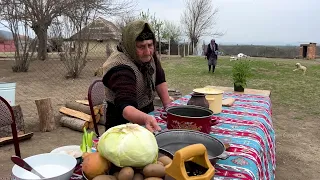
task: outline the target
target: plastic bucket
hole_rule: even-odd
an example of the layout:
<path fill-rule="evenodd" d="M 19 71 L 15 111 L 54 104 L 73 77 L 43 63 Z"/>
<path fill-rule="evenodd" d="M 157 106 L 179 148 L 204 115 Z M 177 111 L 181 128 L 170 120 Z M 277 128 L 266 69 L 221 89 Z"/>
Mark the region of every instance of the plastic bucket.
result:
<path fill-rule="evenodd" d="M 12 106 L 16 105 L 15 104 L 15 95 L 16 83 L 10 82 L 0 82 L 0 96 L 1 96 Z"/>

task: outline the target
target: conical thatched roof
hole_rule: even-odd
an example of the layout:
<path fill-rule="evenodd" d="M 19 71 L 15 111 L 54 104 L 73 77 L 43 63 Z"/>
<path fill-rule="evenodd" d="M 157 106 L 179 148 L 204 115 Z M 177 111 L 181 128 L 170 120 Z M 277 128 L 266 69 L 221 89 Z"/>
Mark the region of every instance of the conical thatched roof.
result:
<path fill-rule="evenodd" d="M 75 34 L 68 39 L 73 40 L 93 40 L 97 41 L 102 40 L 107 40 L 112 39 L 119 40 L 121 36 L 121 33 L 119 29 L 111 22 L 99 17 L 87 26 L 85 27 L 79 32 Z M 80 34 L 81 31 L 81 36 Z"/>

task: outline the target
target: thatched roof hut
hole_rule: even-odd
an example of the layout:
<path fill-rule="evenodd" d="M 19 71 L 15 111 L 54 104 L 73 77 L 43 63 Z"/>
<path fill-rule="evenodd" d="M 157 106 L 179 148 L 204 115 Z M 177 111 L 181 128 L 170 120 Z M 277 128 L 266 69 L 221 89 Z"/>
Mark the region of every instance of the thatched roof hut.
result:
<path fill-rule="evenodd" d="M 120 40 L 121 36 L 121 33 L 119 29 L 111 22 L 100 17 L 85 27 L 80 31 L 70 37 L 69 40 L 78 41 L 76 40 L 95 41 L 115 40 Z"/>

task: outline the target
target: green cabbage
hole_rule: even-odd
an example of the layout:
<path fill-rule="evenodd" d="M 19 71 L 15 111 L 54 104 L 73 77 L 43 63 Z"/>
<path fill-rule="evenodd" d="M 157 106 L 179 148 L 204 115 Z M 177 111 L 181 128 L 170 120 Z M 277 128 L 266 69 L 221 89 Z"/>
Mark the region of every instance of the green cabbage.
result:
<path fill-rule="evenodd" d="M 115 165 L 119 167 L 143 167 L 149 164 L 156 162 L 158 157 L 158 145 L 154 135 L 150 131 L 143 127 L 137 124 L 128 123 L 116 126 L 109 129 L 101 135 L 98 145 L 98 150 L 100 154 L 111 162 Z"/>

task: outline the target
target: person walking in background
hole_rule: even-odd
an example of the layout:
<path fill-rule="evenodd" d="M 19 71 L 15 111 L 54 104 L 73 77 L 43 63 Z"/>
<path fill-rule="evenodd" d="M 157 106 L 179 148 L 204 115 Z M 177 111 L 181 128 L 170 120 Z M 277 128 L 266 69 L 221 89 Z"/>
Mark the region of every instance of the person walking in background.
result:
<path fill-rule="evenodd" d="M 212 67 L 212 72 L 214 73 L 217 62 L 218 56 L 218 46 L 215 42 L 215 39 L 212 39 L 210 43 L 208 44 L 206 54 L 205 54 L 208 61 L 209 73 L 211 70 L 211 65 Z"/>

